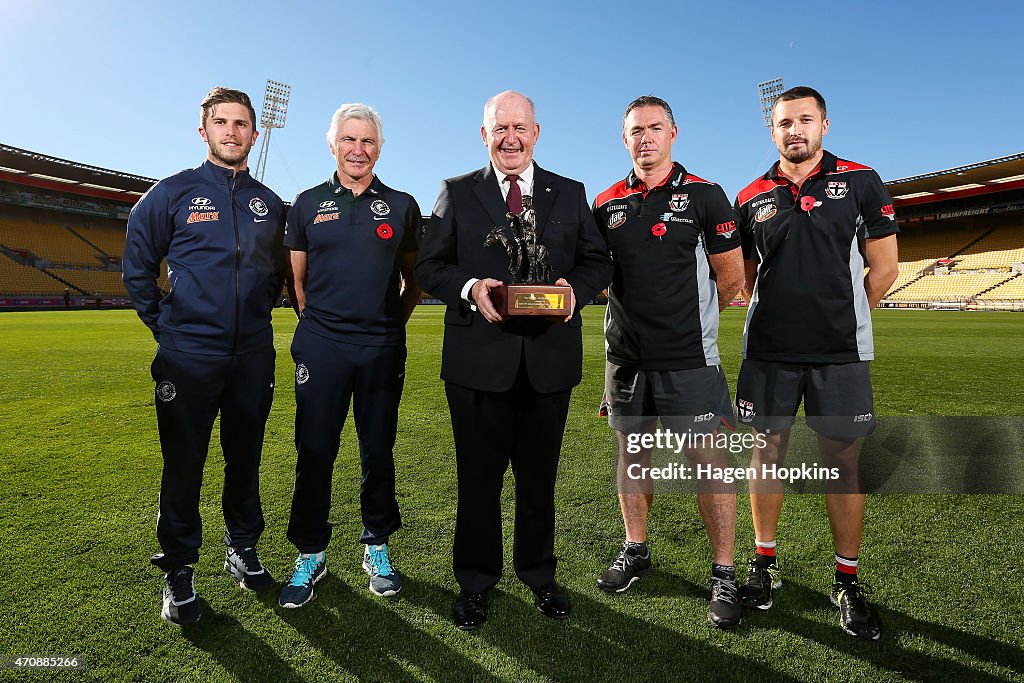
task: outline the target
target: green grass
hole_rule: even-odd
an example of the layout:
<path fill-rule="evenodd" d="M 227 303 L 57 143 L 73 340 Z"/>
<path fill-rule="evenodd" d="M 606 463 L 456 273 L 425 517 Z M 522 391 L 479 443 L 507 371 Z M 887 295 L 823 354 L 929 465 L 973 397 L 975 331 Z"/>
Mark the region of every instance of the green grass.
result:
<path fill-rule="evenodd" d="M 0 314 L 0 654 L 79 654 L 89 663 L 86 671 L 62 676 L 68 680 L 258 681 L 401 680 L 664 680 L 702 678 L 736 680 L 857 680 L 1021 679 L 1024 675 L 1019 556 L 1024 544 L 1019 496 L 876 496 L 869 499 L 862 566 L 887 630 L 881 643 L 862 643 L 842 633 L 825 595 L 832 568 L 830 535 L 821 496 L 788 496 L 779 535 L 787 582 L 769 613 L 748 614 L 734 634 L 711 630 L 705 620 L 709 549 L 692 496 L 666 495 L 657 499 L 650 523 L 658 570 L 625 596 L 608 597 L 594 588 L 595 577 L 615 555 L 623 532 L 612 485 L 610 433 L 596 414 L 603 378 L 600 308 L 586 311 L 584 383 L 574 391 L 557 490 L 559 578 L 569 589 L 575 612 L 567 623 L 554 623 L 536 613 L 528 590 L 507 573 L 495 596 L 490 623 L 476 636 L 454 630 L 449 615 L 456 588 L 450 569 L 456 482 L 450 422 L 438 375 L 442 308 L 425 306 L 410 323 L 410 352 L 396 456 L 404 529 L 393 537 L 394 556 L 407 581 L 400 600 L 391 603 L 369 595 L 359 563 L 358 460 L 351 424 L 345 430 L 335 476 L 329 578 L 318 585 L 317 600 L 299 610 L 279 610 L 274 595 L 264 598 L 239 590 L 221 569 L 223 523 L 220 513 L 222 457 L 213 447 L 203 490 L 204 545 L 196 576 L 205 614 L 197 626 L 182 629 L 166 625 L 157 616 L 162 577 L 147 561 L 158 548 L 154 533 L 160 464 L 149 364 L 155 345 L 132 311 Z M 1020 414 L 1024 316 L 1011 314 L 877 311 L 874 375 L 879 414 Z M 267 522 L 260 553 L 279 579 L 284 578 L 295 552 L 285 538 L 294 470 L 292 373 L 288 347 L 295 320 L 285 311 L 277 311 L 278 389 L 267 430 L 261 488 Z M 738 370 L 742 310 L 723 315 L 720 346 L 732 387 Z M 740 499 L 738 561 L 753 543 L 748 506 Z M 0 680 L 51 679 L 53 674 L 0 672 Z M 506 519 L 511 520 L 511 486 L 506 487 Z M 506 558 L 511 556 L 511 525 L 506 525 Z"/>

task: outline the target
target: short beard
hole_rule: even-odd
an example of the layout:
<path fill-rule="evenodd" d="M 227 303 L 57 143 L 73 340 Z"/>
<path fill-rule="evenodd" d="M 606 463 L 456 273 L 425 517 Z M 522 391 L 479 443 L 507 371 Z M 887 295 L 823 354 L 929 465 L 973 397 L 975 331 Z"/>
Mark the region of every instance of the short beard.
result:
<path fill-rule="evenodd" d="M 240 147 L 237 159 L 233 159 L 226 156 L 220 145 L 210 144 L 210 150 L 212 155 L 227 166 L 242 166 L 246 165 L 247 157 L 250 150 Z"/>
<path fill-rule="evenodd" d="M 781 155 L 789 162 L 795 164 L 801 163 L 813 157 L 821 148 L 821 141 L 819 140 L 812 144 L 809 140 L 802 151 L 789 151 L 789 147 L 783 147 L 780 151 Z"/>

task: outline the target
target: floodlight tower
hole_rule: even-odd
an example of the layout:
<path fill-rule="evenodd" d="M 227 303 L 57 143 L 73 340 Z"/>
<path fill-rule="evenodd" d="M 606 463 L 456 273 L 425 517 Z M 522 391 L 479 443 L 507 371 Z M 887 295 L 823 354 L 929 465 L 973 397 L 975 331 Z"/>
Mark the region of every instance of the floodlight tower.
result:
<path fill-rule="evenodd" d="M 256 179 L 262 182 L 266 168 L 269 151 L 270 136 L 274 128 L 284 128 L 288 103 L 290 95 L 290 85 L 268 79 L 266 87 L 260 123 L 263 129 L 262 140 L 255 173 Z"/>
<path fill-rule="evenodd" d="M 761 114 L 766 127 L 771 127 L 771 111 L 773 102 L 784 90 L 782 78 L 777 78 L 757 84 L 760 98 Z"/>

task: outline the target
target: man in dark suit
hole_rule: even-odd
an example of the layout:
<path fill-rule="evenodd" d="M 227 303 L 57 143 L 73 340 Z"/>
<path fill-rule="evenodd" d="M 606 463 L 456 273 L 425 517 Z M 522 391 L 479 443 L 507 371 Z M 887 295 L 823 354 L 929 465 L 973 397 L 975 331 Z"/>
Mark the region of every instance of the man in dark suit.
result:
<path fill-rule="evenodd" d="M 453 556 L 454 573 L 462 590 L 454 606 L 454 624 L 465 631 L 481 627 L 487 619 L 488 592 L 501 579 L 503 559 L 500 496 L 505 472 L 510 463 L 517 483 L 513 566 L 518 577 L 532 589 L 538 609 L 550 618 L 568 618 L 571 606 L 563 589 L 555 582 L 554 529 L 554 485 L 571 390 L 582 379 L 581 307 L 611 282 L 612 264 L 580 183 L 539 168 L 531 158 L 540 131 L 531 99 L 511 90 L 492 97 L 485 106 L 481 134 L 491 160 L 483 170 L 445 180 L 421 245 L 416 277 L 423 288 L 447 304 L 441 372 L 451 413 L 458 471 L 458 504 Z M 495 226 L 511 234 L 507 213 L 522 213 L 522 196 L 532 195 L 539 242 L 547 248 L 554 283 L 572 288 L 573 311 L 563 319 L 544 316 L 502 317 L 491 294 L 508 274 L 508 256 L 500 247 L 485 248 L 484 241 Z"/>

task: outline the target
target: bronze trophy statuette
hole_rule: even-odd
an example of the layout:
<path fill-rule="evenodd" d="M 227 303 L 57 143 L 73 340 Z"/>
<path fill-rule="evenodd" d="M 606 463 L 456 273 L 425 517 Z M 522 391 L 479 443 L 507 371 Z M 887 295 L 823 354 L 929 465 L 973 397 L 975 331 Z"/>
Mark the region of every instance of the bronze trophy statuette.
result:
<path fill-rule="evenodd" d="M 502 227 L 494 227 L 484 240 L 484 247 L 500 244 L 509 256 L 509 277 L 506 284 L 491 291 L 492 302 L 502 316 L 540 315 L 564 317 L 571 313 L 571 287 L 551 284 L 551 275 L 547 248 L 537 240 L 536 225 L 536 215 L 531 196 L 525 194 L 522 198 L 524 209 L 520 214 L 508 213 L 511 229 L 511 239 Z"/>

